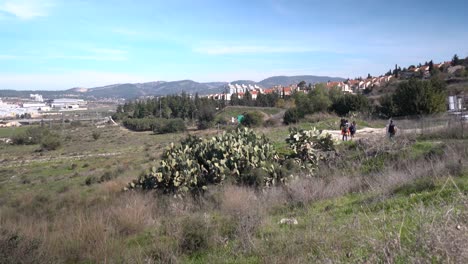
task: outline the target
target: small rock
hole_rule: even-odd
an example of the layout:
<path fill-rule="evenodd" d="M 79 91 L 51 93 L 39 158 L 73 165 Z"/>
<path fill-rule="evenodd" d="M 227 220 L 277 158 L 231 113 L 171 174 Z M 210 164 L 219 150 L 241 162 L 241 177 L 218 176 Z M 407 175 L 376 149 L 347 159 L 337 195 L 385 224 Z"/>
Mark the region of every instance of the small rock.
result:
<path fill-rule="evenodd" d="M 457 230 L 461 230 L 461 225 L 457 225 L 456 228 Z"/>
<path fill-rule="evenodd" d="M 299 224 L 298 223 L 297 219 L 295 218 L 284 218 L 280 220 L 279 224 L 295 225 Z"/>

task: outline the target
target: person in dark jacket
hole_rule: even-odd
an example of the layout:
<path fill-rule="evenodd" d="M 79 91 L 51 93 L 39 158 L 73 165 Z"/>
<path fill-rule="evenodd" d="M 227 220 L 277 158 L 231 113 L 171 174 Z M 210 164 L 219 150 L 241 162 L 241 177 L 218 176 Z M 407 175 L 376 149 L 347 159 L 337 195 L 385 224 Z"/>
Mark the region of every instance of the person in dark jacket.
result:
<path fill-rule="evenodd" d="M 389 138 L 389 139 L 393 139 L 395 135 L 397 130 L 394 122 L 392 121 L 394 120 L 390 120 L 390 122 L 387 129 L 388 134 Z"/>

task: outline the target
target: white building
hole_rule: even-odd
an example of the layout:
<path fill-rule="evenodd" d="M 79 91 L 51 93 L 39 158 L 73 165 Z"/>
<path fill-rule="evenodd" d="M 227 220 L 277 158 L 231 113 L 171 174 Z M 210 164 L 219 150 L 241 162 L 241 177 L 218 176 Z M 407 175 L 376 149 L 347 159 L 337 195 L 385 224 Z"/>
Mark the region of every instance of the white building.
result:
<path fill-rule="evenodd" d="M 86 105 L 88 103 L 87 102 L 81 99 L 76 99 L 63 98 L 59 99 L 54 99 L 51 104 L 51 107 L 55 109 L 78 109 L 81 107 Z"/>
<path fill-rule="evenodd" d="M 254 91 L 255 95 L 255 100 L 256 98 L 257 92 L 263 93 L 263 89 L 261 88 L 257 85 L 247 84 L 233 84 L 229 83 L 225 88 L 225 95 L 226 93 L 225 99 L 229 101 L 231 98 L 233 94 L 237 94 L 241 95 L 246 93 L 247 91 L 251 92 L 251 95 Z"/>
<path fill-rule="evenodd" d="M 43 102 L 44 100 L 43 101 L 43 96 L 39 94 L 30 94 L 30 98 L 37 102 Z"/>

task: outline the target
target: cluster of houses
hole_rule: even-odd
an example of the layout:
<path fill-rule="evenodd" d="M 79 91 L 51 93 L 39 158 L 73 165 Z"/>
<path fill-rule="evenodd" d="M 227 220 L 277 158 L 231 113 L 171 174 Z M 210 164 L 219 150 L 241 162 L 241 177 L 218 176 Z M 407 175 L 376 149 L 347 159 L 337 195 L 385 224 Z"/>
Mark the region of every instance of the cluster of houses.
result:
<path fill-rule="evenodd" d="M 210 94 L 205 96 L 217 100 L 223 100 L 230 101 L 234 95 L 235 96 L 240 99 L 244 97 L 247 92 L 251 95 L 252 100 L 256 100 L 259 94 L 267 94 L 276 93 L 282 96 L 289 96 L 296 92 L 308 93 L 311 89 L 315 88 L 315 84 L 310 87 L 301 88 L 296 84 L 285 86 L 278 85 L 267 89 L 262 88 L 255 84 L 243 84 L 229 83 L 224 88 L 224 93 Z M 328 81 L 330 82 L 325 83 L 325 87 L 330 89 L 333 88 L 340 88 L 343 92 L 350 93 L 357 93 L 367 88 L 379 86 L 390 81 L 394 77 L 391 75 L 387 76 L 383 76 L 364 79 L 349 79 L 344 81 L 336 82 Z"/>
<path fill-rule="evenodd" d="M 310 89 L 315 87 L 315 84 L 309 87 L 303 89 L 295 84 L 287 86 L 276 86 L 271 88 L 265 89 L 257 85 L 249 84 L 241 84 L 231 83 L 226 85 L 222 93 L 206 95 L 208 97 L 217 100 L 223 100 L 230 101 L 233 95 L 237 95 L 237 98 L 243 98 L 247 90 L 250 94 L 252 99 L 256 100 L 259 94 L 277 93 L 281 96 L 288 96 L 295 92 L 300 92 L 307 93 Z M 346 93 L 359 93 L 367 89 L 381 86 L 391 81 L 395 76 L 390 72 L 383 76 L 363 78 L 350 79 L 343 81 L 330 81 L 324 84 L 329 89 L 336 87 L 339 88 Z M 405 79 L 413 77 L 417 74 L 424 78 L 430 78 L 430 64 L 425 62 L 425 65 L 413 66 L 403 70 L 399 69 L 398 73 L 399 77 Z M 451 61 L 447 61 L 439 63 L 432 64 L 433 68 L 440 69 L 448 69 L 449 72 L 458 70 L 461 66 L 451 66 Z"/>
<path fill-rule="evenodd" d="M 56 99 L 45 101 L 41 95 L 35 94 L 31 94 L 29 100 L 9 100 L 9 102 L 3 102 L 0 98 L 0 118 L 11 118 L 24 117 L 28 116 L 33 118 L 38 117 L 45 113 L 52 111 L 82 110 L 86 110 L 87 102 L 81 99 L 70 99 L 66 98 L 62 99 Z"/>
<path fill-rule="evenodd" d="M 408 68 L 409 69 L 404 70 L 400 73 L 401 77 L 406 78 L 410 78 L 416 75 L 416 74 L 420 74 L 423 78 L 430 78 L 431 74 L 430 73 L 430 67 L 428 63 L 424 64 L 426 65 L 419 65 L 418 67 L 413 65 Z M 447 68 L 451 66 L 451 61 L 447 61 L 445 62 L 440 63 L 436 64 L 433 64 L 433 67 L 437 69 Z"/>

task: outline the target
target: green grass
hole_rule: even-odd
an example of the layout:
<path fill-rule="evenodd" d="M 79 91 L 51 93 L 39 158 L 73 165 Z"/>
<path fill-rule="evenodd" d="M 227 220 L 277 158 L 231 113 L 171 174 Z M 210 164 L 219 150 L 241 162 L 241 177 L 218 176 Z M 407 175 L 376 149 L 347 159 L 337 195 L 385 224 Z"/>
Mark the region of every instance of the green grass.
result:
<path fill-rule="evenodd" d="M 59 217 L 74 216 L 75 209 L 80 209 L 88 217 L 97 212 L 119 212 L 105 223 L 106 231 L 112 234 L 103 239 L 111 245 L 120 245 L 124 250 L 112 252 L 118 256 L 123 252 L 141 259 L 160 257 L 166 260 L 173 253 L 180 263 L 317 263 L 332 261 L 338 263 L 380 263 L 445 262 L 444 253 L 428 247 L 426 242 L 437 243 L 437 239 L 451 239 L 446 235 L 458 231 L 453 228 L 454 223 L 466 224 L 466 209 L 468 189 L 468 174 L 465 167 L 456 162 L 453 169 L 443 170 L 459 177 L 447 177 L 442 174 L 435 177 L 424 177 L 393 186 L 381 191 L 358 191 L 333 198 L 301 202 L 287 199 L 272 205 L 262 213 L 252 210 L 253 217 L 222 211 L 224 193 L 213 189 L 214 196 L 207 196 L 207 205 L 184 203 L 176 199 L 169 205 L 165 198 L 152 197 L 124 205 L 134 197 L 132 192 L 121 193 L 121 185 L 135 178 L 158 160 L 162 149 L 171 141 L 178 142 L 186 133 L 158 135 L 131 132 L 115 127 L 100 129 L 101 136 L 97 141 L 92 138 L 93 127 L 65 127 L 59 131 L 65 141 L 59 150 L 40 153 L 37 145 L 19 146 L 0 144 L 0 220 L 13 219 L 24 217 L 48 223 L 55 223 Z M 384 153 L 367 159 L 358 169 L 365 173 L 383 171 L 400 161 L 412 160 L 432 162 L 433 158 L 441 158 L 448 148 L 446 142 L 415 141 L 396 154 Z M 180 226 L 184 219 L 197 214 L 200 222 L 206 224 L 209 243 L 202 249 L 188 252 L 181 249 Z M 154 210 L 153 216 L 141 216 L 146 226 L 133 233 L 118 233 L 115 228 L 133 224 L 117 219 L 122 214 L 132 214 L 134 206 L 143 208 L 140 213 Z M 287 152 L 285 140 L 288 134 L 288 125 L 272 128 L 257 128 L 257 132 L 264 133 L 281 153 Z M 71 240 L 69 247 L 79 253 L 77 259 L 83 263 L 98 263 L 99 256 L 92 255 L 99 251 L 81 252 L 80 246 L 94 242 L 93 238 L 89 240 Z M 357 142 L 345 142 L 339 146 L 339 152 L 350 159 L 362 151 Z M 110 181 L 115 189 L 108 189 L 105 183 L 84 184 L 88 177 L 100 177 L 106 173 L 116 177 Z M 322 129 L 340 120 L 332 117 L 315 123 L 303 122 L 297 125 L 307 129 L 315 124 Z M 300 224 L 294 226 L 286 226 L 277 224 L 283 217 L 295 217 Z M 67 159 L 79 155 L 108 153 L 120 153 L 110 157 L 85 157 L 77 159 Z M 453 141 L 451 146 L 466 146 L 458 158 L 463 161 L 467 146 L 465 141 Z M 109 262 L 131 262 L 136 259 L 121 259 L 110 257 Z M 347 167 L 335 171 L 337 175 L 347 174 Z M 254 227 L 245 231 L 241 229 L 249 226 L 250 221 L 256 221 Z M 50 229 L 56 233 L 58 226 L 50 224 Z M 246 241 L 241 238 L 246 233 L 250 235 Z M 35 235 L 39 238 L 45 237 L 38 231 Z M 444 225 L 452 227 L 449 231 L 443 229 Z M 205 132 L 196 135 L 207 136 L 210 132 Z M 34 227 L 23 227 L 26 231 Z M 61 231 L 65 236 L 69 230 Z M 33 162 L 22 163 L 25 159 Z M 274 203 L 266 199 L 265 203 Z"/>
<path fill-rule="evenodd" d="M 230 121 L 231 117 L 236 117 L 246 112 L 257 111 L 263 112 L 267 115 L 274 115 L 279 113 L 283 109 L 278 108 L 268 107 L 258 107 L 236 106 L 228 106 L 222 110 L 218 113 L 216 114 L 217 118 L 223 118 Z"/>
<path fill-rule="evenodd" d="M 0 138 L 11 138 L 14 134 L 18 133 L 23 132 L 28 128 L 27 126 L 24 126 L 20 127 L 12 127 L 0 128 Z"/>

